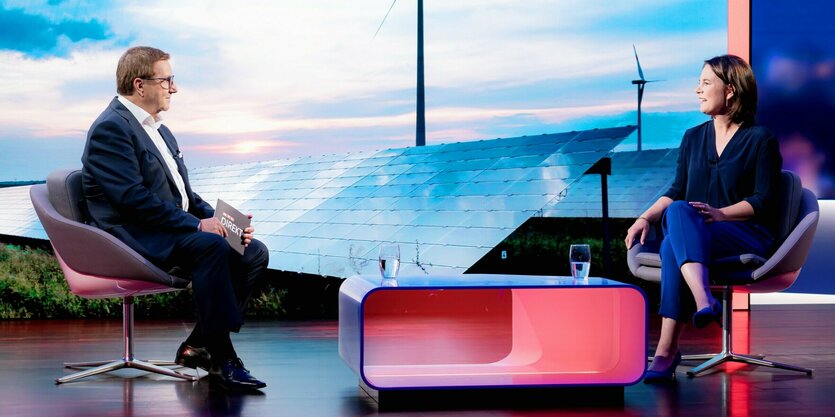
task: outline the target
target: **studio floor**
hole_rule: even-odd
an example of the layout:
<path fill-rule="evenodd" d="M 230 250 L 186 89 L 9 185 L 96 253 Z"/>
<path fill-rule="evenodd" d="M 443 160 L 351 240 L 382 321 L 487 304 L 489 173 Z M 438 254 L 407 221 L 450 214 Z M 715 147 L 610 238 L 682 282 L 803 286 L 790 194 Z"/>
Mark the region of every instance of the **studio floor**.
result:
<path fill-rule="evenodd" d="M 245 394 L 229 394 L 215 389 L 206 377 L 193 384 L 128 370 L 55 386 L 54 379 L 69 372 L 62 369 L 62 362 L 114 359 L 121 355 L 121 321 L 83 320 L 61 321 L 0 321 L 0 416 L 363 416 L 381 414 L 392 416 L 660 416 L 835 416 L 835 305 L 786 306 L 755 306 L 752 312 L 734 312 L 735 351 L 765 354 L 770 359 L 815 369 L 814 375 L 735 364 L 721 366 L 717 372 L 690 379 L 683 373 L 696 363 L 681 365 L 675 385 L 651 386 L 640 383 L 625 388 L 622 404 L 603 402 L 567 405 L 556 403 L 537 405 L 511 400 L 492 407 L 434 407 L 418 410 L 381 411 L 358 387 L 358 378 L 342 361 L 337 352 L 337 321 L 251 321 L 233 339 L 239 353 L 252 373 L 269 384 L 263 391 Z M 191 326 L 187 321 L 136 321 L 135 351 L 138 358 L 170 360 Z M 720 350 L 720 329 L 715 327 L 686 333 L 683 353 L 701 353 Z M 650 349 L 654 344 L 660 322 L 654 316 L 650 322 Z"/>

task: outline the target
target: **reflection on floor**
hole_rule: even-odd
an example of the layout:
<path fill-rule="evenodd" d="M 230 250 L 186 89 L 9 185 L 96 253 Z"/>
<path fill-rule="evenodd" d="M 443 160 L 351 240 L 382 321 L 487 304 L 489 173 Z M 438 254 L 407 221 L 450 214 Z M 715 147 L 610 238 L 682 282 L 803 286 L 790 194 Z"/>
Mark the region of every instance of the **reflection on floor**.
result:
<path fill-rule="evenodd" d="M 238 351 L 253 374 L 269 384 L 263 391 L 246 394 L 228 394 L 215 389 L 206 377 L 193 384 L 127 370 L 56 386 L 53 380 L 65 373 L 60 364 L 65 361 L 116 359 L 121 351 L 121 326 L 119 321 L 76 320 L 72 321 L 0 321 L 0 416 L 365 416 L 379 413 L 376 404 L 358 390 L 357 377 L 343 364 L 337 353 L 337 323 L 333 321 L 284 322 L 274 321 L 250 322 L 234 339 Z M 640 383 L 626 388 L 623 404 L 598 404 L 564 407 L 558 405 L 538 406 L 510 401 L 489 409 L 459 409 L 385 413 L 396 416 L 539 416 L 554 415 L 637 416 L 831 416 L 835 396 L 835 306 L 768 306 L 734 314 L 735 351 L 767 354 L 768 358 L 816 369 L 812 378 L 800 373 L 731 364 L 714 373 L 690 379 L 683 372 L 695 363 L 680 366 L 677 383 L 669 386 L 648 386 Z M 136 355 L 143 359 L 170 359 L 191 325 L 180 321 L 138 321 L 135 344 Z M 713 325 L 709 329 L 689 331 L 683 345 L 684 354 L 719 350 L 719 329 Z M 654 316 L 650 323 L 650 347 L 654 346 L 660 322 Z"/>

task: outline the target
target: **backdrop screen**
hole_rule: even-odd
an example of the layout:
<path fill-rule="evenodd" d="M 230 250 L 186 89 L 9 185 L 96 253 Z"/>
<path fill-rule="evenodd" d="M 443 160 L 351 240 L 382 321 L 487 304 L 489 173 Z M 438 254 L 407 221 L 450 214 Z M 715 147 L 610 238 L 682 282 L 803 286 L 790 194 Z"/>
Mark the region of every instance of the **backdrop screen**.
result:
<path fill-rule="evenodd" d="M 751 2 L 751 62 L 758 80 L 759 94 L 758 122 L 773 130 L 780 140 L 785 169 L 789 169 L 799 174 L 805 187 L 813 190 L 820 198 L 835 199 L 835 18 L 835 4 L 829 0 L 805 0 L 802 6 L 783 0 L 757 0 Z"/>

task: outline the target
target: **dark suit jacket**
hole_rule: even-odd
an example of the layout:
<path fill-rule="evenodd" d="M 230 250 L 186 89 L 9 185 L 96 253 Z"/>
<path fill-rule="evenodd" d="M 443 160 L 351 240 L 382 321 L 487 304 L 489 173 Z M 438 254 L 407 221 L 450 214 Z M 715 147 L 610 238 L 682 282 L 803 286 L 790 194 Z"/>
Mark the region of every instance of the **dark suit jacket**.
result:
<path fill-rule="evenodd" d="M 82 159 L 82 185 L 90 218 L 95 225 L 117 237 L 146 258 L 159 265 L 165 264 L 174 246 L 175 236 L 179 233 L 189 233 L 198 231 L 199 219 L 210 217 L 214 214 L 214 209 L 191 190 L 185 165 L 180 154 L 176 139 L 164 125 L 159 130 L 175 160 L 184 182 L 189 204 L 188 212 L 182 211 L 180 194 L 158 149 L 140 124 L 127 108 L 115 98 L 90 127 Z"/>

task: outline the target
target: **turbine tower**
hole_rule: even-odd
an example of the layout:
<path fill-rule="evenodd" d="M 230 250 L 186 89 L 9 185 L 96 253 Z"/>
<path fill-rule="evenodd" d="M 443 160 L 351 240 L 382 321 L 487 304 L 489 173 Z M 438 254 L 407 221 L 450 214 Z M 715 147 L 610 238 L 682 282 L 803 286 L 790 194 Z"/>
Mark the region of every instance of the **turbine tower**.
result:
<path fill-rule="evenodd" d="M 416 146 L 424 146 L 426 142 L 425 139 L 425 106 L 424 83 L 424 54 L 423 31 L 423 0 L 418 0 L 417 44 L 417 83 L 416 106 Z"/>
<path fill-rule="evenodd" d="M 418 11 L 417 15 L 417 81 L 416 104 L 416 146 L 425 146 L 425 104 L 424 81 L 424 69 L 423 24 L 423 0 L 417 0 Z M 375 37 L 380 30 L 397 0 L 393 0 L 392 4 L 383 19 L 374 36 Z"/>
<path fill-rule="evenodd" d="M 650 82 L 654 82 L 658 80 L 646 80 L 643 73 L 640 63 L 635 45 L 633 43 L 633 49 L 635 56 L 638 72 L 640 79 L 632 80 L 632 84 L 637 85 L 638 100 L 637 103 L 637 129 L 638 135 L 637 150 L 642 151 L 642 130 L 641 111 L 641 107 L 645 84 Z"/>

